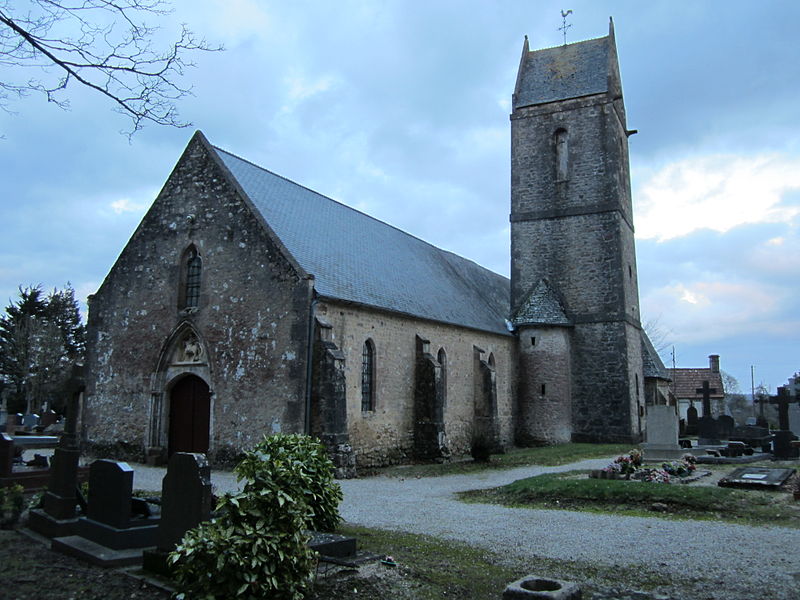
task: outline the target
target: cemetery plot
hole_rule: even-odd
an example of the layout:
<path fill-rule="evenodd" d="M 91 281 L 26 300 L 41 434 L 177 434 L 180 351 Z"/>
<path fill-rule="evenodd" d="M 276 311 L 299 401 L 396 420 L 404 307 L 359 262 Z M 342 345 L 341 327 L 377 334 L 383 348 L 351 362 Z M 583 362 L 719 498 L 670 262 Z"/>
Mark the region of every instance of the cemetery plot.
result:
<path fill-rule="evenodd" d="M 776 490 L 781 488 L 795 472 L 795 469 L 786 469 L 759 467 L 742 467 L 734 470 L 729 474 L 721 479 L 717 484 L 722 487 L 733 487 L 767 489 L 771 489 Z"/>

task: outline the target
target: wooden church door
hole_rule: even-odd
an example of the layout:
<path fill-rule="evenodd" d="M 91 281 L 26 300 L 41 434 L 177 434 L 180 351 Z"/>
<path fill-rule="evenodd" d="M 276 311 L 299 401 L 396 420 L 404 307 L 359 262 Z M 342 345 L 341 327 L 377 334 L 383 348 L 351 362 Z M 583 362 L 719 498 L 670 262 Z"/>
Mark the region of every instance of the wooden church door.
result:
<path fill-rule="evenodd" d="M 189 375 L 178 382 L 170 391 L 169 456 L 176 452 L 188 452 L 207 453 L 209 445 L 210 405 L 210 391 L 206 383 L 200 378 L 194 375 Z"/>

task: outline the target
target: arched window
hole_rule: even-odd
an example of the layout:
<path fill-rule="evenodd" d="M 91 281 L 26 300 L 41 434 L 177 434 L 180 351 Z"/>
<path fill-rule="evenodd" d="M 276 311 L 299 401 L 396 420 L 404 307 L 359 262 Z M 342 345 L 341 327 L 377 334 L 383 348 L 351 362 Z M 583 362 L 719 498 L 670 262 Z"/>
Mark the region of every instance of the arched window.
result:
<path fill-rule="evenodd" d="M 375 349 L 374 344 L 371 339 L 367 339 L 364 344 L 362 350 L 361 390 L 362 398 L 361 408 L 363 412 L 369 412 L 374 411 L 375 407 Z"/>
<path fill-rule="evenodd" d="M 184 308 L 197 308 L 199 303 L 202 263 L 201 259 L 195 247 L 191 246 L 185 254 L 184 266 L 185 274 L 184 300 L 183 305 Z"/>
<path fill-rule="evenodd" d="M 487 361 L 489 366 L 493 371 L 496 370 L 495 360 L 494 355 L 495 354 L 491 353 L 490 354 Z"/>
<path fill-rule="evenodd" d="M 442 402 L 443 404 L 446 402 L 447 390 L 447 358 L 446 353 L 443 347 L 438 350 L 437 359 L 441 369 Z"/>
<path fill-rule="evenodd" d="M 568 135 L 567 130 L 562 128 L 557 130 L 554 137 L 555 145 L 555 156 L 556 178 L 557 181 L 566 181 L 568 178 L 568 153 Z"/>

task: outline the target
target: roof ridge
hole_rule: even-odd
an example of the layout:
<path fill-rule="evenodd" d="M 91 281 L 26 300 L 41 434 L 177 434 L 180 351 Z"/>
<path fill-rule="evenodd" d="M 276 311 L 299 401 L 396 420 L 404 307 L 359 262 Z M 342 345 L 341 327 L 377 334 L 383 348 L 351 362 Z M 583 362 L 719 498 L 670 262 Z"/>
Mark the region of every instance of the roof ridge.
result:
<path fill-rule="evenodd" d="M 607 39 L 611 36 L 605 35 L 596 37 L 569 43 L 570 44 L 557 44 L 557 45 L 540 48 L 533 50 L 529 50 L 529 54 L 553 49 L 581 45 L 586 43 L 591 42 Z"/>
<path fill-rule="evenodd" d="M 308 191 L 318 196 L 385 226 L 393 229 L 406 236 L 430 247 L 439 252 L 446 253 L 460 260 L 470 262 L 474 264 L 478 267 L 494 275 L 507 279 L 508 278 L 482 265 L 476 261 L 458 254 L 452 251 L 441 248 L 396 226 L 368 214 L 343 202 L 337 200 L 275 172 L 254 162 L 218 146 L 211 144 L 214 149 L 218 151 L 223 152 L 235 158 L 256 168 L 266 172 L 291 184 Z"/>

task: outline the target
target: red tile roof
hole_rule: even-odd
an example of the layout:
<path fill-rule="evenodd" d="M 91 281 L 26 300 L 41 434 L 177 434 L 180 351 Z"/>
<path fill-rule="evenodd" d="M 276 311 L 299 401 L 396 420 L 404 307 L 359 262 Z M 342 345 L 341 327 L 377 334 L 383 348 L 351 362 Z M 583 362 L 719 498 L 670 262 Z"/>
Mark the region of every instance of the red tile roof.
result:
<path fill-rule="evenodd" d="M 703 381 L 708 381 L 709 387 L 716 389 L 716 393 L 710 394 L 710 398 L 719 399 L 724 397 L 724 388 L 720 372 L 714 372 L 709 368 L 676 368 L 669 370 L 672 376 L 672 388 L 676 397 L 682 399 L 702 400 L 702 393 L 697 393 L 697 389 L 703 388 Z"/>

